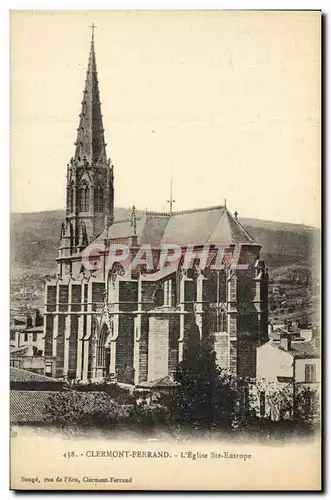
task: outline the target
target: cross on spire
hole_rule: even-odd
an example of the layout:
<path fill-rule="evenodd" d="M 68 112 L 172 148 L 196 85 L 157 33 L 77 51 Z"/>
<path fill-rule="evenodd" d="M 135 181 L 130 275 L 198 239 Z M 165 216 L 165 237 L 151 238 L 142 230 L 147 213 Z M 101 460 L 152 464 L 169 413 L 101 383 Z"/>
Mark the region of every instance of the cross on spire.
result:
<path fill-rule="evenodd" d="M 92 41 L 94 41 L 94 31 L 97 26 L 93 23 L 95 22 L 92 22 L 92 26 L 91 24 L 90 27 L 92 30 Z"/>
<path fill-rule="evenodd" d="M 168 202 L 166 203 L 169 203 L 169 212 L 171 216 L 173 212 L 172 210 L 173 206 L 174 205 L 172 204 L 177 202 L 173 199 L 172 192 L 172 179 L 171 177 L 170 184 L 170 199 L 166 201 Z"/>

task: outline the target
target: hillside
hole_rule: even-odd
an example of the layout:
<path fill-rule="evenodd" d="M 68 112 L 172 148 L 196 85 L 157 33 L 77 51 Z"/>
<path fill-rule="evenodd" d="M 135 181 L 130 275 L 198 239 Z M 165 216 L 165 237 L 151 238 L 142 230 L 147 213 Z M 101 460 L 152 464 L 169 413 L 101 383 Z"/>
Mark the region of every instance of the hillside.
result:
<path fill-rule="evenodd" d="M 13 266 L 21 266 L 54 268 L 59 240 L 60 228 L 65 216 L 64 210 L 51 211 L 28 213 L 15 213 L 11 214 L 11 262 Z M 123 208 L 115 208 L 115 219 L 121 219 L 129 216 L 130 210 Z"/>
<path fill-rule="evenodd" d="M 17 316 L 34 307 L 42 307 L 43 299 L 44 276 L 55 271 L 55 260 L 57 253 L 61 223 L 64 217 L 64 210 L 58 210 L 33 213 L 12 213 L 11 218 L 11 311 Z M 270 271 L 270 283 L 286 282 L 290 286 L 293 275 L 293 265 L 296 270 L 294 274 L 300 274 L 299 282 L 306 283 L 311 272 L 311 265 L 314 255 L 319 262 L 319 252 L 317 243 L 319 236 L 319 230 L 302 225 L 261 220 L 240 218 L 240 221 L 257 242 L 262 245 L 261 258 L 266 261 Z M 115 219 L 121 219 L 129 216 L 130 210 L 120 207 L 115 209 Z M 297 289 L 301 300 L 301 292 Z M 278 307 L 274 310 L 278 312 Z"/>
<path fill-rule="evenodd" d="M 64 218 L 64 210 L 30 213 L 12 213 L 11 218 L 11 262 L 13 266 L 54 267 L 54 261 L 56 257 L 61 223 Z M 240 221 L 257 242 L 262 245 L 262 255 L 267 260 L 270 267 L 281 265 L 287 259 L 306 263 L 312 257 L 314 238 L 319 238 L 319 230 L 303 225 L 251 219 L 241 218 Z M 115 221 L 129 216 L 130 210 L 120 207 L 115 209 Z"/>

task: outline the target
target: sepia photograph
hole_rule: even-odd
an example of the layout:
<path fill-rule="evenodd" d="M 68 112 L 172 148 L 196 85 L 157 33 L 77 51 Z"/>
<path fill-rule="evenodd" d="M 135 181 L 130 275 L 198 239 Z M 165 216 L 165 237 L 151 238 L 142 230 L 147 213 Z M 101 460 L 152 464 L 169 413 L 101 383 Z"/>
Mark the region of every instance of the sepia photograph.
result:
<path fill-rule="evenodd" d="M 321 157 L 322 11 L 235 11 L 13 10 L 10 16 L 11 137 L 10 360 L 10 487 L 14 490 L 321 490 L 321 397 L 322 393 L 321 326 Z"/>

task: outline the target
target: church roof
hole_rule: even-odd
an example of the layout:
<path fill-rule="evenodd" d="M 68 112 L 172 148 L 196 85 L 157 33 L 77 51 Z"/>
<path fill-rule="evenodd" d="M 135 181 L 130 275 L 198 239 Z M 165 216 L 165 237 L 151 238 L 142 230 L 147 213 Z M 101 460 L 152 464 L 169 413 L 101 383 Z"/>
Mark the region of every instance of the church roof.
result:
<path fill-rule="evenodd" d="M 255 245 L 257 244 L 251 236 L 240 223 L 229 211 L 225 206 L 217 206 L 204 208 L 170 213 L 148 212 L 142 216 L 136 218 L 136 234 L 139 245 L 147 243 L 157 246 L 164 244 L 175 244 L 183 246 L 189 244 L 198 245 L 207 243 L 214 244 L 234 244 L 238 243 Z M 101 236 L 100 240 L 106 238 L 113 240 L 123 238 L 130 238 L 133 234 L 133 228 L 130 220 L 124 221 L 117 221 L 109 228 L 108 233 Z"/>
<path fill-rule="evenodd" d="M 75 159 L 79 161 L 85 157 L 89 163 L 95 162 L 100 162 L 104 163 L 107 161 L 103 127 L 100 101 L 95 52 L 94 43 L 94 38 L 92 37 L 88 66 L 86 77 L 81 110 L 76 144 Z"/>

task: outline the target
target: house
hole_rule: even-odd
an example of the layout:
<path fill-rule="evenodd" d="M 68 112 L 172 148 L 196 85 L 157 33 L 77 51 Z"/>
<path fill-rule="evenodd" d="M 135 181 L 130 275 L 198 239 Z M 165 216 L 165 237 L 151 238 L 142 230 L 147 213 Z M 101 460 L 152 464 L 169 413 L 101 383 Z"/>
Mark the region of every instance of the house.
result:
<path fill-rule="evenodd" d="M 26 319 L 26 322 L 15 319 L 10 326 L 10 347 L 13 349 L 18 349 L 22 347 L 28 347 L 30 353 L 40 351 L 39 355 L 42 355 L 44 349 L 43 334 L 43 318 L 40 314 L 39 309 L 35 309 L 33 319 L 29 314 Z"/>
<path fill-rule="evenodd" d="M 14 319 L 11 325 L 10 326 L 10 347 L 15 349 L 21 347 L 27 343 L 27 342 L 24 341 L 24 336 L 22 333 L 25 328 L 26 328 L 26 323 L 23 321 L 19 321 L 21 320 Z"/>
<path fill-rule="evenodd" d="M 256 386 L 259 393 L 258 396 L 260 400 L 260 416 L 265 416 L 266 413 L 273 413 L 273 418 L 277 419 L 282 405 L 288 417 L 291 417 L 296 410 L 296 405 L 295 401 L 299 394 L 303 394 L 307 398 L 306 405 L 311 406 L 312 402 L 320 392 L 321 376 L 321 366 L 320 351 L 310 342 L 297 337 L 298 333 L 282 330 L 279 335 L 279 340 L 272 339 L 257 348 L 257 363 Z M 275 408 L 271 409 L 270 403 L 272 401 Z"/>
<path fill-rule="evenodd" d="M 26 324 L 15 324 L 11 325 L 10 330 L 11 339 L 10 346 L 10 366 L 52 376 L 55 376 L 55 358 L 49 357 L 46 359 L 44 355 L 44 331 L 43 318 L 37 308 L 33 318 L 29 315 L 26 320 Z"/>
<path fill-rule="evenodd" d="M 22 333 L 24 334 L 27 341 L 26 345 L 28 349 L 29 354 L 35 356 L 43 356 L 44 350 L 44 340 L 43 336 L 44 330 L 43 324 L 37 326 L 32 326 L 24 329 Z"/>
<path fill-rule="evenodd" d="M 291 382 L 297 384 L 308 384 L 313 387 L 320 384 L 321 380 L 320 352 L 310 342 L 294 340 L 296 334 L 285 332 L 280 335 L 280 341 L 270 340 L 257 349 L 257 378 L 268 380 L 274 382 Z"/>

